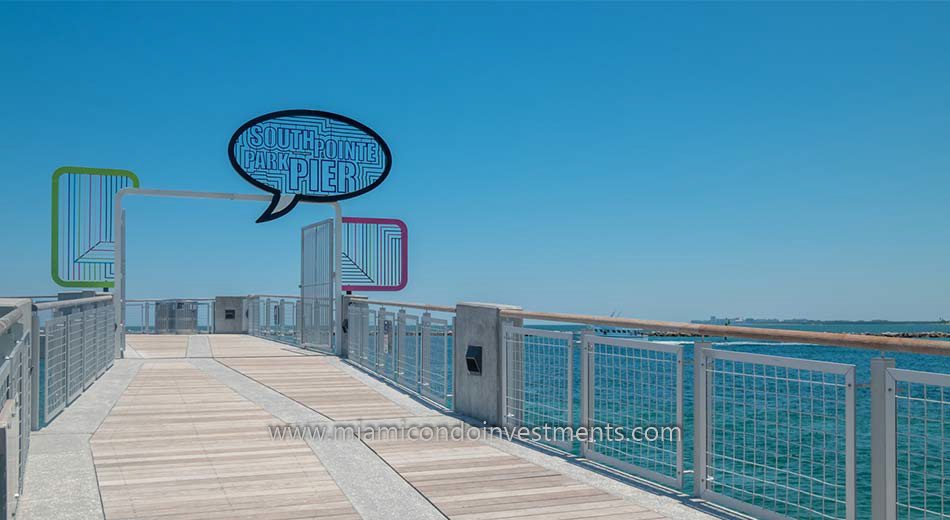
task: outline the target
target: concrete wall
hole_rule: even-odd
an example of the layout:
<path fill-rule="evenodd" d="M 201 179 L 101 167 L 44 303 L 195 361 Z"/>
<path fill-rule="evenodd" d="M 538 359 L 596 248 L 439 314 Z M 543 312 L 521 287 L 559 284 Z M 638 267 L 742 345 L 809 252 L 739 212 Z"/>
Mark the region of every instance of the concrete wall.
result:
<path fill-rule="evenodd" d="M 486 422 L 490 425 L 502 425 L 503 385 L 503 370 L 501 336 L 502 321 L 498 311 L 502 309 L 519 309 L 512 306 L 477 303 L 461 303 L 456 306 L 456 316 L 454 336 L 454 403 L 456 412 Z M 482 347 L 482 375 L 471 375 L 467 368 L 465 357 L 468 347 L 473 345 Z"/>
<path fill-rule="evenodd" d="M 247 320 L 244 314 L 244 305 L 245 297 L 229 296 L 219 296 L 215 298 L 214 307 L 214 326 L 215 333 L 232 334 L 248 333 L 248 325 Z M 226 319 L 229 310 L 234 312 L 234 319 Z"/>

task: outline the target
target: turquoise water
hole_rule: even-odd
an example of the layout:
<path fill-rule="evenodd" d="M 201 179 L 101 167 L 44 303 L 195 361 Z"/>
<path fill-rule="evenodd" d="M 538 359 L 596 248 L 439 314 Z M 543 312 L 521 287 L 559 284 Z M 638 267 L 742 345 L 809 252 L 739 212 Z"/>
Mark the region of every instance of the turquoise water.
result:
<path fill-rule="evenodd" d="M 763 422 L 753 423 L 750 417 L 735 419 L 737 410 L 749 412 L 754 407 L 740 404 L 718 411 L 733 418 L 720 426 L 735 431 L 735 436 L 726 443 L 735 459 L 757 457 L 759 465 L 733 463 L 736 472 L 750 475 L 744 482 L 732 475 L 715 483 L 725 495 L 735 485 L 731 495 L 792 517 L 804 519 L 843 517 L 843 506 L 835 501 L 818 498 L 835 492 L 834 484 L 843 486 L 844 476 L 833 470 L 844 462 L 838 457 L 844 441 L 840 438 L 843 427 L 837 413 L 823 413 L 821 406 L 826 396 L 813 400 L 819 406 L 786 414 L 772 413 L 764 421 L 782 421 L 794 417 L 802 431 L 790 442 L 785 437 L 785 425 L 776 423 L 770 445 L 743 446 L 742 433 L 759 427 L 758 437 L 762 438 Z M 856 478 L 857 518 L 870 518 L 870 361 L 881 354 L 874 351 L 800 344 L 778 344 L 721 338 L 706 338 L 717 349 L 855 365 Z M 826 332 L 874 333 L 889 332 L 950 332 L 950 325 L 944 324 L 824 324 L 764 326 Z M 693 417 L 692 337 L 651 339 L 684 346 L 684 467 L 692 471 Z M 938 455 L 928 461 L 928 472 L 937 475 L 929 489 L 941 489 L 950 478 L 950 451 L 944 452 L 942 441 L 950 431 L 950 413 L 945 424 L 928 423 L 930 439 L 928 453 Z M 950 374 L 950 357 L 895 353 L 888 353 L 898 368 Z M 929 497 L 912 489 L 923 484 L 924 477 L 906 470 L 898 477 L 910 475 L 910 485 L 901 500 L 920 507 L 928 497 L 927 508 L 938 511 L 950 505 L 937 502 L 934 493 Z M 818 447 L 815 453 L 776 459 L 772 452 L 784 453 L 798 444 Z M 580 373 L 575 369 L 573 385 L 575 424 L 580 422 Z M 771 393 L 776 394 L 773 382 L 763 381 L 760 386 L 739 389 L 763 395 L 771 383 Z M 535 327 L 544 329 L 577 332 L 585 327 L 560 325 Z M 777 479 L 790 488 L 806 489 L 805 493 L 790 492 L 784 488 L 777 492 L 770 484 Z M 789 474 L 815 475 L 822 483 L 805 480 L 789 481 Z M 908 518 L 931 518 L 911 509 L 904 509 L 901 516 Z M 788 406 L 787 402 L 759 403 L 756 414 L 776 405 Z M 898 468 L 910 467 L 904 453 L 899 453 Z M 692 487 L 691 474 L 686 474 L 684 489 L 689 492 Z M 786 467 L 787 472 L 774 472 L 760 466 Z M 843 398 L 843 394 L 834 395 L 829 391 L 827 403 Z M 580 367 L 580 352 L 575 350 L 574 367 Z M 738 451 L 731 443 L 740 444 Z M 827 458 L 828 465 L 819 464 Z M 942 418 L 942 410 L 935 415 Z M 785 501 L 799 506 L 788 506 Z"/>

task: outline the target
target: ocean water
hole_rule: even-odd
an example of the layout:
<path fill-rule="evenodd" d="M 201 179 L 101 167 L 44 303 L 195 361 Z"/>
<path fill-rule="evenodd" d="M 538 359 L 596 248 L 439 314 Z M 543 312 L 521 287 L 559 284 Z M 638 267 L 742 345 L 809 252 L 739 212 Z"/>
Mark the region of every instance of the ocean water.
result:
<path fill-rule="evenodd" d="M 770 405 L 789 406 L 788 402 L 760 403 L 755 406 L 739 403 L 717 412 L 730 418 L 717 426 L 735 433 L 720 447 L 726 455 L 716 462 L 736 472 L 719 473 L 723 480 L 713 483 L 718 491 L 794 518 L 813 519 L 844 517 L 841 501 L 820 498 L 842 492 L 845 476 L 834 469 L 843 465 L 844 427 L 839 412 L 843 398 L 843 389 L 836 394 L 831 385 L 804 384 L 794 392 L 818 392 L 807 387 L 820 387 L 821 395 L 811 395 L 815 402 L 792 414 L 783 414 L 781 410 L 766 412 Z M 798 344 L 780 344 L 723 338 L 706 338 L 716 349 L 855 365 L 855 421 L 857 518 L 870 518 L 870 361 L 882 353 L 868 350 Z M 920 469 L 912 467 L 914 438 L 899 439 L 898 477 L 904 479 L 906 490 L 899 490 L 899 501 L 934 511 L 950 508 L 950 445 L 945 451 L 942 439 L 950 437 L 950 407 L 946 410 L 930 410 L 930 421 L 923 424 L 931 438 L 922 441 L 930 456 L 925 471 L 933 476 L 928 479 Z M 695 337 L 658 337 L 650 340 L 684 346 L 684 422 L 683 426 L 684 470 L 693 469 L 693 398 L 692 348 Z M 828 332 L 865 333 L 950 331 L 949 324 L 889 324 L 835 324 L 783 325 L 769 327 Z M 886 357 L 894 358 L 897 368 L 950 374 L 950 357 L 887 352 Z M 669 400 L 673 394 L 654 389 L 661 386 L 670 387 L 669 381 L 653 380 L 646 384 L 617 390 L 631 394 L 648 391 L 652 399 Z M 528 385 L 535 381 L 539 388 L 525 388 L 526 402 L 537 396 L 537 407 L 546 406 L 541 400 L 550 395 L 549 382 L 526 374 Z M 580 371 L 575 369 L 573 375 L 574 423 L 580 423 Z M 644 453 L 626 446 L 627 456 L 632 462 L 641 456 L 662 460 L 668 455 L 660 450 Z M 785 439 L 786 417 L 796 417 L 801 431 L 794 439 Z M 536 326 L 537 328 L 578 333 L 585 327 L 566 325 Z M 901 510 L 901 518 L 937 518 L 911 508 Z M 761 395 L 778 392 L 764 379 L 754 390 Z M 613 367 L 614 371 L 639 371 L 643 366 L 622 365 Z M 684 476 L 684 491 L 692 490 L 692 474 Z M 637 375 L 614 373 L 617 380 L 630 380 Z M 574 367 L 580 367 L 580 350 L 575 348 Z M 624 411 L 618 409 L 616 424 L 623 424 Z M 794 452 L 797 445 L 807 446 L 812 451 Z M 757 464 L 743 464 L 736 459 L 755 459 Z M 899 411 L 900 416 L 913 416 L 913 410 Z M 834 411 L 822 407 L 828 403 L 837 404 Z M 929 483 L 929 495 L 918 490 Z M 786 471 L 768 470 L 769 466 L 783 467 Z M 656 419 L 666 419 L 670 415 L 658 413 Z M 649 416 L 640 415 L 640 421 L 649 422 Z M 787 458 L 774 453 L 792 453 Z M 752 421 L 751 414 L 758 415 L 758 421 Z M 762 438 L 774 440 L 762 444 Z M 950 400 L 950 390 L 944 400 Z"/>

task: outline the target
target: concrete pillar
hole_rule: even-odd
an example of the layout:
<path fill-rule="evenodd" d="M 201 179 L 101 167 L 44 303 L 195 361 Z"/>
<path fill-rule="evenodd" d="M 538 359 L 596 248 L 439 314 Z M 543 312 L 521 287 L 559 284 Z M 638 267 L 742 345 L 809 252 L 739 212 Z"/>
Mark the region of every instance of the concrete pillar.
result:
<path fill-rule="evenodd" d="M 214 333 L 233 334 L 244 334 L 248 333 L 248 319 L 246 319 L 244 311 L 246 307 L 246 297 L 240 296 L 217 296 L 212 304 L 213 322 L 212 328 Z"/>
<path fill-rule="evenodd" d="M 453 340 L 454 401 L 455 411 L 494 426 L 502 425 L 504 412 L 504 354 L 502 342 L 502 329 L 503 321 L 499 311 L 503 309 L 521 309 L 513 306 L 479 303 L 459 303 L 456 307 L 456 316 Z M 469 373 L 466 361 L 466 353 L 472 346 L 481 347 L 482 355 L 481 375 Z M 522 320 L 509 320 L 512 325 L 520 326 Z"/>

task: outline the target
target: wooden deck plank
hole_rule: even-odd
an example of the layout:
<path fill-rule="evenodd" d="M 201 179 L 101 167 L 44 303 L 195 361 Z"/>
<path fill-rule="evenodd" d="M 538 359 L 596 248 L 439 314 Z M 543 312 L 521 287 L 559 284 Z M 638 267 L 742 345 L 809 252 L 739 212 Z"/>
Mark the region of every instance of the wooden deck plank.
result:
<path fill-rule="evenodd" d="M 292 350 L 278 343 L 247 335 L 231 334 L 215 334 L 208 336 L 213 357 L 217 358 L 226 357 L 299 357 L 305 354 Z"/>
<path fill-rule="evenodd" d="M 145 364 L 92 439 L 91 444 L 106 519 L 181 519 L 202 520 L 244 518 L 283 520 L 302 518 L 360 518 L 351 504 L 307 445 L 299 440 L 274 442 L 266 428 L 279 422 L 269 414 L 186 362 L 168 362 Z M 203 402 L 192 399 L 195 395 L 204 397 Z"/>
<path fill-rule="evenodd" d="M 188 339 L 188 335 L 159 335 L 127 334 L 126 339 L 126 344 L 130 346 L 144 358 L 186 358 Z"/>
<path fill-rule="evenodd" d="M 660 519 L 664 516 L 620 498 L 477 441 L 418 441 L 389 439 L 366 442 L 370 447 L 449 518 L 469 520 L 521 519 L 525 520 L 546 519 L 556 520 L 628 518 L 634 520 Z"/>
<path fill-rule="evenodd" d="M 409 417 L 413 414 L 333 365 L 324 356 L 300 356 L 296 357 L 266 357 L 218 358 L 219 362 L 334 420 L 383 419 Z"/>

